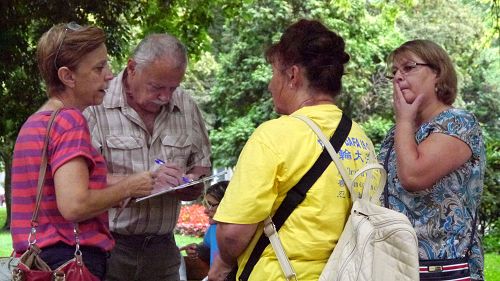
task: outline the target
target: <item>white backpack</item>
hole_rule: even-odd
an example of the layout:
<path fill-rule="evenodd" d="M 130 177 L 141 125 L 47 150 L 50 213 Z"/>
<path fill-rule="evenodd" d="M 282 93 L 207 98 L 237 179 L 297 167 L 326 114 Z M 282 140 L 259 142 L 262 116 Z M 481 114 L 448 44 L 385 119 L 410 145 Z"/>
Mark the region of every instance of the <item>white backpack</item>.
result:
<path fill-rule="evenodd" d="M 309 125 L 316 133 L 331 156 L 351 194 L 353 204 L 350 215 L 338 242 L 323 270 L 319 279 L 321 281 L 379 280 L 388 281 L 419 280 L 418 243 L 415 231 L 407 217 L 400 213 L 378 205 L 380 196 L 384 188 L 386 180 L 386 170 L 378 163 L 370 163 L 358 171 L 351 179 L 333 148 L 328 140 L 314 122 L 305 116 L 295 116 Z M 366 173 L 366 178 L 361 198 L 357 198 L 353 190 L 353 184 L 358 176 Z M 374 194 L 370 195 L 370 186 L 373 170 L 379 170 L 381 175 L 380 183 Z M 284 252 L 281 243 L 271 243 L 276 252 Z M 266 235 L 272 240 L 270 236 L 278 240 L 277 233 L 269 231 Z M 289 269 L 282 267 L 286 276 L 296 276 L 291 274 Z M 371 146 L 371 160 L 377 162 Z M 285 261 L 280 261 L 280 265 L 289 263 L 285 253 Z M 279 259 L 284 259 L 282 255 L 277 255 Z"/>

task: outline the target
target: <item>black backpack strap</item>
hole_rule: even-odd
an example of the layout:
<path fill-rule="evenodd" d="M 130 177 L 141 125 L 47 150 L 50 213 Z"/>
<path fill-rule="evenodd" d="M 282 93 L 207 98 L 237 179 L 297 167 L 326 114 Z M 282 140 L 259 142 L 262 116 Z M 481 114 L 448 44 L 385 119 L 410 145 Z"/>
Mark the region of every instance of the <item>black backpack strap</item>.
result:
<path fill-rule="evenodd" d="M 285 198 L 280 206 L 277 210 L 272 219 L 277 230 L 278 231 L 293 211 L 305 198 L 307 192 L 327 168 L 332 161 L 332 159 L 325 148 L 313 165 L 292 189 L 289 190 Z M 262 253 L 269 243 L 269 239 L 262 233 L 248 260 L 239 278 L 240 281 L 244 281 L 248 280 L 249 276 Z M 340 122 L 330 141 L 336 152 L 338 152 L 347 138 L 352 126 L 352 120 L 343 113 Z"/>

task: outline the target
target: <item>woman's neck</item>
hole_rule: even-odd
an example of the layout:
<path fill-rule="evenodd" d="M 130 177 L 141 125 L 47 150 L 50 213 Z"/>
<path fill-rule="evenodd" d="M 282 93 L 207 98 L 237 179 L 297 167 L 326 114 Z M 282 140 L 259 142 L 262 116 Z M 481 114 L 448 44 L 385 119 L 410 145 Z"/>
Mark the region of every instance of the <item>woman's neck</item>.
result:
<path fill-rule="evenodd" d="M 319 95 L 317 96 L 311 96 L 305 99 L 299 103 L 298 108 L 301 108 L 307 106 L 311 106 L 323 104 L 334 104 L 333 98 L 329 96 L 323 95 Z"/>
<path fill-rule="evenodd" d="M 58 109 L 67 107 L 63 101 L 59 96 L 55 95 L 56 96 L 51 96 L 42 106 L 38 111 L 53 111 Z"/>
<path fill-rule="evenodd" d="M 428 122 L 434 118 L 441 113 L 451 108 L 452 106 L 444 104 L 440 102 L 432 106 L 424 107 L 424 108 L 417 117 L 416 124 L 418 126 L 422 125 L 424 123 Z"/>

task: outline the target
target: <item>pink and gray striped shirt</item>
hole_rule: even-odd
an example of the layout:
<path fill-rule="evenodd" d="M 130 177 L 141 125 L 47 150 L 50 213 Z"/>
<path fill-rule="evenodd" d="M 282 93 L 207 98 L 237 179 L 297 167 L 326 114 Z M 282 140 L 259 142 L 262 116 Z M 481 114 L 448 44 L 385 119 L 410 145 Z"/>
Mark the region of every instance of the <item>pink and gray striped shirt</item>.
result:
<path fill-rule="evenodd" d="M 87 161 L 90 176 L 89 189 L 102 189 L 106 187 L 107 168 L 104 159 L 92 145 L 88 128 L 87 122 L 81 112 L 76 109 L 63 109 L 55 119 L 50 135 L 48 150 L 48 163 L 42 199 L 36 231 L 37 245 L 41 248 L 61 242 L 70 245 L 75 245 L 75 238 L 73 232 L 73 223 L 64 219 L 57 207 L 56 197 L 53 177 L 58 168 L 76 157 L 83 157 Z M 12 212 L 11 231 L 15 253 L 23 253 L 28 247 L 28 236 L 31 230 L 30 223 L 35 204 L 42 149 L 49 119 L 52 112 L 48 111 L 34 113 L 25 123 L 20 131 L 15 145 L 12 166 Z M 107 211 L 98 216 L 79 223 L 80 237 L 80 245 L 97 247 L 105 251 L 111 250 L 114 245 L 114 241 L 109 231 Z M 73 188 L 69 184 L 66 188 Z"/>

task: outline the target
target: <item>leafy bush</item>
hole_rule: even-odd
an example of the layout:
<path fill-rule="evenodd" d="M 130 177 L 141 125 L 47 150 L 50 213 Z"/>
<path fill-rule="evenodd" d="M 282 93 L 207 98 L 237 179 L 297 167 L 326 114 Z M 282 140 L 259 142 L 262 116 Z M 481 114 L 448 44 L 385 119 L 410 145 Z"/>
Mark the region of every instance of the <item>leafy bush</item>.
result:
<path fill-rule="evenodd" d="M 484 179 L 484 188 L 481 203 L 481 207 L 479 215 L 479 221 L 485 231 L 486 236 L 490 236 L 494 237 L 496 232 L 496 252 L 500 252 L 500 203 L 498 199 L 500 195 L 500 135 L 497 130 L 489 131 L 490 132 L 485 131 L 486 153 L 487 160 L 486 171 Z"/>
<path fill-rule="evenodd" d="M 196 204 L 182 205 L 181 208 L 179 217 L 175 231 L 175 234 L 187 235 L 192 236 L 199 237 L 203 237 L 208 227 L 208 217 L 204 213 L 204 207 L 197 203 Z"/>
<path fill-rule="evenodd" d="M 493 253 L 500 254 L 500 219 L 498 219 L 495 224 L 492 225 L 490 230 L 488 231 L 487 235 L 484 236 L 483 241 L 483 248 L 486 253 Z"/>
<path fill-rule="evenodd" d="M 370 118 L 366 121 L 360 124 L 367 135 L 369 137 L 376 148 L 377 153 L 383 140 L 387 133 L 394 124 L 392 120 L 385 119 L 379 116 L 375 116 Z"/>

